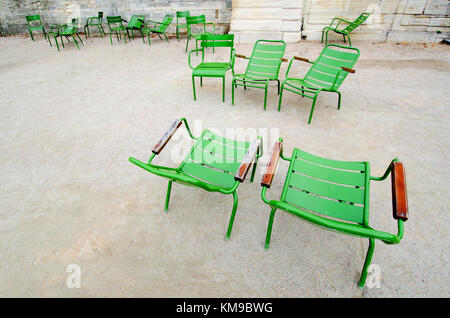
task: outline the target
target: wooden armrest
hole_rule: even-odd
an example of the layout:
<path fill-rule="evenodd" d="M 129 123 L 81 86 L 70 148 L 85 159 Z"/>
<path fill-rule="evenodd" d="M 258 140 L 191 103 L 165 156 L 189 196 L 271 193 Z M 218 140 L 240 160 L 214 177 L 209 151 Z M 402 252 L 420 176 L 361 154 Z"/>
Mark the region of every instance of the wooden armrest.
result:
<path fill-rule="evenodd" d="M 309 62 L 309 59 L 301 57 L 295 56 L 294 55 L 294 59 L 305 62 Z"/>
<path fill-rule="evenodd" d="M 245 59 L 248 58 L 244 55 L 239 54 L 235 54 L 235 57 L 239 58 L 243 58 Z"/>
<path fill-rule="evenodd" d="M 246 176 L 259 148 L 261 144 L 261 139 L 259 138 L 253 142 L 248 149 L 248 150 L 243 160 L 243 161 L 235 175 L 235 180 L 242 182 L 244 181 Z"/>
<path fill-rule="evenodd" d="M 392 163 L 392 179 L 391 177 L 392 185 L 393 215 L 394 219 L 401 219 L 405 222 L 408 218 L 408 207 L 407 194 L 406 183 L 405 170 L 403 164 L 400 162 L 396 161 Z"/>
<path fill-rule="evenodd" d="M 285 58 L 283 58 L 279 59 L 283 62 L 287 62 L 289 60 Z"/>
<path fill-rule="evenodd" d="M 157 144 L 153 147 L 152 152 L 158 155 L 163 149 L 168 142 L 175 133 L 182 123 L 182 121 L 180 120 L 175 120 L 171 126 L 166 132 Z"/>
<path fill-rule="evenodd" d="M 350 73 L 354 73 L 357 72 L 353 69 L 352 69 L 345 67 L 341 67 L 342 70 L 343 68 L 343 70 L 348 72 Z"/>
<path fill-rule="evenodd" d="M 262 178 L 261 185 L 265 187 L 270 188 L 271 184 L 273 180 L 274 174 L 276 170 L 281 152 L 283 147 L 283 143 L 279 141 L 277 141 L 274 145 L 273 147 L 272 154 L 271 158 L 267 166 L 265 173 Z"/>

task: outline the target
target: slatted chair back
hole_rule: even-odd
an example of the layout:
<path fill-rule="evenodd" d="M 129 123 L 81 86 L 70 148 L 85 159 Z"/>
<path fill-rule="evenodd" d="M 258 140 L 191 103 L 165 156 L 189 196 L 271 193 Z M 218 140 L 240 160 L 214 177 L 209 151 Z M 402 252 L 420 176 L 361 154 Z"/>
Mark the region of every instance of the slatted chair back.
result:
<path fill-rule="evenodd" d="M 176 21 L 178 25 L 179 23 L 179 19 L 182 19 L 190 16 L 190 12 L 188 11 L 177 11 L 176 14 Z"/>
<path fill-rule="evenodd" d="M 280 40 L 258 40 L 255 44 L 250 58 L 245 72 L 245 76 L 250 76 L 255 78 L 275 80 L 279 77 L 278 76 L 283 57 L 285 52 L 286 46 L 285 42 Z"/>
<path fill-rule="evenodd" d="M 109 28 L 114 27 L 115 23 L 116 24 L 121 27 L 123 26 L 122 21 L 122 20 L 121 16 L 107 16 L 107 21 Z"/>
<path fill-rule="evenodd" d="M 352 68 L 358 60 L 360 53 L 357 48 L 340 46 L 335 44 L 328 44 L 322 51 L 320 55 L 308 71 L 304 78 L 305 82 L 315 87 L 336 90 L 338 89 L 348 74 L 346 71 L 342 71 L 341 67 Z M 339 74 L 339 77 L 335 77 Z"/>
<path fill-rule="evenodd" d="M 127 26 L 128 29 L 139 29 L 144 25 L 145 19 L 145 15 L 133 15 L 130 20 Z"/>
<path fill-rule="evenodd" d="M 29 27 L 35 27 L 42 26 L 42 23 L 40 15 L 28 15 L 30 16 L 26 16 L 26 20 L 28 24 Z"/>
<path fill-rule="evenodd" d="M 359 26 L 365 21 L 366 21 L 370 14 L 368 13 L 362 13 L 361 15 L 350 24 L 344 29 L 341 32 L 348 34 L 358 27 Z"/>
<path fill-rule="evenodd" d="M 201 33 L 206 31 L 206 20 L 205 15 L 200 15 L 196 16 L 187 16 L 186 19 L 187 26 L 188 30 L 188 34 L 191 35 L 194 33 Z M 199 32 L 198 29 L 201 28 Z"/>
<path fill-rule="evenodd" d="M 165 33 L 165 32 L 170 25 L 174 17 L 172 16 L 174 15 L 166 14 L 161 24 L 158 24 L 157 28 L 156 26 L 156 31 L 161 33 Z"/>
<path fill-rule="evenodd" d="M 368 221 L 365 217 L 366 213 L 365 202 L 367 188 L 365 187 L 369 182 L 366 163 L 362 162 L 355 162 L 337 161 L 319 157 L 295 148 L 293 155 L 289 173 L 289 181 L 285 183 L 282 196 L 282 200 L 309 212 L 314 212 L 323 216 L 359 224 L 364 224 Z"/>

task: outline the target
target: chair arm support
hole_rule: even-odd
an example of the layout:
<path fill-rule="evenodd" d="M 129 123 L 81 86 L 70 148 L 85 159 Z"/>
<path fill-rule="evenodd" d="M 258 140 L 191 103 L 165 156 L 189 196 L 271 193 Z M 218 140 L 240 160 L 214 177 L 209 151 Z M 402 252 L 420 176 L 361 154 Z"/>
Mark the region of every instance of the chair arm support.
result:
<path fill-rule="evenodd" d="M 283 144 L 280 140 L 274 143 L 274 144 L 271 158 L 268 164 L 264 175 L 261 182 L 261 186 L 265 187 L 270 188 L 272 182 L 274 177 L 275 171 L 276 171 L 280 156 L 281 152 L 282 152 Z"/>
<path fill-rule="evenodd" d="M 260 146 L 261 146 L 261 139 L 259 136 L 258 139 L 253 142 L 248 149 L 248 150 L 243 160 L 243 161 L 235 175 L 235 180 L 241 182 L 243 182 L 256 155 Z"/>
<path fill-rule="evenodd" d="M 404 166 L 401 162 L 397 161 L 393 161 L 391 164 L 392 176 L 391 174 L 392 192 L 393 214 L 394 219 L 400 220 L 407 221 L 408 217 L 408 203 L 407 196 L 406 179 Z"/>
<path fill-rule="evenodd" d="M 341 67 L 341 69 L 347 72 L 351 73 L 355 73 L 356 71 L 353 69 L 345 67 Z"/>
<path fill-rule="evenodd" d="M 188 65 L 193 71 L 194 69 L 194 68 L 191 64 L 191 57 L 193 52 L 203 51 L 203 49 L 194 49 L 189 52 L 188 61 Z M 203 60 L 203 56 L 202 54 L 202 58 Z"/>
<path fill-rule="evenodd" d="M 248 59 L 250 59 L 244 55 L 239 54 L 235 54 L 235 57 L 239 58 Z"/>
<path fill-rule="evenodd" d="M 292 57 L 296 60 L 303 61 L 301 62 L 314 63 L 310 61 L 309 60 L 309 59 L 301 57 L 296 56 Z"/>
<path fill-rule="evenodd" d="M 175 133 L 178 128 L 180 127 L 182 123 L 182 119 L 176 119 L 170 127 L 165 133 L 158 143 L 153 147 L 152 152 L 157 155 L 163 150 L 165 146 Z"/>

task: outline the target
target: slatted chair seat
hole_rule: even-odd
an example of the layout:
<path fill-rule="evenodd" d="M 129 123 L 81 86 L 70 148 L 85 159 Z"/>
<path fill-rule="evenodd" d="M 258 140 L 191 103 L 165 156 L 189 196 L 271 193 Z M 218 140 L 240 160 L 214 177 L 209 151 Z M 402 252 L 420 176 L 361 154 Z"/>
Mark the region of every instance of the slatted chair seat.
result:
<path fill-rule="evenodd" d="M 323 29 L 321 42 L 323 42 L 325 34 L 325 44 L 329 43 L 328 42 L 328 32 L 333 31 L 336 33 L 343 35 L 344 44 L 346 40 L 346 36 L 348 38 L 349 46 L 351 46 L 351 40 L 349 34 L 355 29 L 363 23 L 371 15 L 368 13 L 363 13 L 353 21 L 348 21 L 337 17 L 333 19 L 329 26 L 327 26 Z M 339 29 L 341 23 L 348 24 L 344 29 Z M 337 24 L 335 26 L 334 24 L 337 20 Z"/>
<path fill-rule="evenodd" d="M 234 88 L 238 86 L 243 86 L 244 88 L 251 87 L 265 89 L 264 106 L 264 110 L 266 110 L 267 96 L 267 90 L 270 81 L 276 81 L 278 85 L 278 94 L 280 89 L 280 82 L 278 79 L 279 71 L 283 58 L 285 52 L 286 44 L 284 41 L 276 40 L 258 40 L 255 44 L 251 56 L 248 58 L 237 53 L 234 57 L 248 59 L 248 63 L 244 74 L 234 73 L 234 58 L 233 61 L 232 98 L 232 102 L 234 106 Z"/>
<path fill-rule="evenodd" d="M 322 51 L 318 58 L 313 62 L 305 58 L 294 56 L 290 62 L 286 74 L 286 78 L 281 85 L 281 89 L 278 106 L 278 111 L 281 110 L 283 91 L 287 90 L 313 100 L 309 117 L 308 124 L 312 123 L 311 122 L 317 98 L 321 91 L 334 92 L 338 94 L 338 110 L 340 109 L 341 103 L 341 94 L 339 89 L 345 79 L 349 73 L 355 73 L 353 67 L 356 63 L 359 57 L 360 53 L 358 49 L 332 44 L 328 44 Z M 297 78 L 289 75 L 291 67 L 294 61 L 300 61 L 313 64 L 303 78 Z"/>
<path fill-rule="evenodd" d="M 282 138 L 274 145 L 272 155 L 261 183 L 262 187 L 261 199 L 271 207 L 271 211 L 267 231 L 265 247 L 269 247 L 275 212 L 279 209 L 292 214 L 314 224 L 330 230 L 365 238 L 369 238 L 369 247 L 363 269 L 358 286 L 362 288 L 364 286 L 372 256 L 376 238 L 387 244 L 398 244 L 403 236 L 403 222 L 408 219 L 408 213 L 405 172 L 403 164 L 394 158 L 383 176 L 379 177 L 370 176 L 370 166 L 368 162 L 339 161 L 316 156 L 295 148 L 290 158 L 284 156 Z M 370 181 L 383 181 L 390 173 L 392 174 L 393 216 L 398 222 L 398 233 L 394 234 L 376 230 L 369 226 Z M 266 192 L 271 186 L 278 163 L 279 158 L 289 162 L 289 166 L 280 199 L 270 200 L 266 198 Z"/>
<path fill-rule="evenodd" d="M 233 209 L 230 218 L 226 238 L 230 237 L 238 202 L 237 193 L 237 189 L 240 183 L 244 181 L 246 176 L 252 165 L 253 165 L 250 181 L 253 181 L 254 176 L 258 160 L 262 152 L 261 146 L 262 140 L 259 136 L 254 142 L 238 141 L 224 138 L 216 134 L 209 130 L 204 130 L 200 136 L 196 139 L 192 134 L 186 120 L 183 118 L 175 121 L 163 137 L 152 150 L 153 153 L 147 164 L 141 161 L 132 157 L 128 160 L 134 164 L 152 173 L 169 179 L 165 205 L 165 211 L 168 211 L 168 207 L 172 182 L 198 187 L 211 192 L 219 192 L 223 194 L 233 194 Z M 191 138 L 195 140 L 193 145 L 180 166 L 176 168 L 160 166 L 152 164 L 154 157 L 160 153 L 182 123 L 184 123 Z"/>

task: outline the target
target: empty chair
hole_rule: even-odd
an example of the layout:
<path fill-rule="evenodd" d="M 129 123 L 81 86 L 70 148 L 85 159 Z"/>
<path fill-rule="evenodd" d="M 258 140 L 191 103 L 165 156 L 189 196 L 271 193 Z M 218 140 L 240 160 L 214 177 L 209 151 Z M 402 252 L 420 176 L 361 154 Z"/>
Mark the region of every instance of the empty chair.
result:
<path fill-rule="evenodd" d="M 202 85 L 203 77 L 215 77 L 222 78 L 222 98 L 225 102 L 225 78 L 226 72 L 232 68 L 232 62 L 234 51 L 234 34 L 227 34 L 223 35 L 201 35 L 201 49 L 190 50 L 188 61 L 189 67 L 193 70 L 192 77 L 194 101 L 196 100 L 195 85 L 195 77 L 200 77 L 200 85 Z M 208 62 L 205 58 L 205 48 L 209 47 L 226 47 L 230 48 L 229 59 L 228 61 L 220 61 Z M 201 62 L 195 67 L 191 65 L 191 53 L 201 51 L 202 55 Z"/>
<path fill-rule="evenodd" d="M 134 39 L 134 31 L 136 30 L 140 31 L 141 29 L 145 24 L 145 16 L 143 15 L 133 15 L 125 28 L 129 39 L 130 39 L 130 32 L 131 30 L 131 35 Z"/>
<path fill-rule="evenodd" d="M 190 12 L 188 11 L 177 11 L 176 14 L 176 31 L 177 39 L 179 40 L 180 33 L 180 29 L 187 29 L 186 17 L 190 16 Z M 184 23 L 182 23 L 183 21 L 184 19 Z"/>
<path fill-rule="evenodd" d="M 291 158 L 284 156 L 282 138 L 274 145 L 272 155 L 261 183 L 262 187 L 261 198 L 271 208 L 267 230 L 265 246 L 268 250 L 270 242 L 275 213 L 278 210 L 282 210 L 320 227 L 336 232 L 369 239 L 369 246 L 358 286 L 363 289 L 366 279 L 369 265 L 370 265 L 375 245 L 375 238 L 387 244 L 398 244 L 402 238 L 404 231 L 404 223 L 408 218 L 408 207 L 404 165 L 396 159 L 392 160 L 385 173 L 380 177 L 371 176 L 369 162 L 343 161 L 332 160 L 313 155 L 294 147 Z M 393 217 L 397 222 L 398 230 L 397 234 L 376 230 L 369 225 L 369 213 L 370 187 L 371 181 L 383 181 L 390 173 L 392 177 L 392 191 Z M 266 192 L 271 186 L 280 156 L 284 160 L 289 162 L 289 166 L 280 199 L 267 199 Z"/>
<path fill-rule="evenodd" d="M 117 39 L 118 43 L 123 35 L 125 45 L 126 43 L 126 30 L 122 23 L 124 20 L 120 17 L 122 16 L 107 16 L 107 23 L 108 25 L 111 45 L 113 44 L 112 41 L 112 33 L 116 34 Z"/>
<path fill-rule="evenodd" d="M 229 239 L 232 229 L 238 202 L 237 189 L 240 183 L 244 181 L 251 165 L 253 165 L 252 173 L 250 181 L 253 180 L 258 159 L 261 155 L 262 151 L 262 140 L 260 136 L 252 142 L 232 140 L 224 138 L 206 129 L 197 138 L 192 135 L 186 120 L 183 118 L 175 121 L 152 150 L 153 154 L 149 158 L 148 163 L 143 162 L 130 156 L 129 161 L 147 171 L 162 177 L 169 179 L 165 203 L 165 211 L 168 210 L 171 189 L 173 181 L 182 185 L 188 185 L 200 188 L 210 192 L 217 192 L 223 194 L 233 194 L 233 206 L 225 239 Z M 189 136 L 193 139 L 194 143 L 183 162 L 177 167 L 169 167 L 152 164 L 153 159 L 160 153 L 183 122 L 185 125 Z"/>
<path fill-rule="evenodd" d="M 96 26 L 98 29 L 100 35 L 102 38 L 105 34 L 102 24 L 103 20 L 103 12 L 98 12 L 98 16 L 96 17 L 88 17 L 86 23 L 85 27 L 84 25 L 84 30 L 86 38 L 91 35 L 90 34 L 89 26 Z"/>
<path fill-rule="evenodd" d="M 169 41 L 168 38 L 165 33 L 170 25 L 173 19 L 173 15 L 167 14 L 166 14 L 162 22 L 147 20 L 145 27 L 141 28 L 141 32 L 143 36 L 143 41 L 145 44 L 144 36 L 147 35 L 149 46 L 150 44 L 150 35 L 153 34 L 157 34 L 162 41 L 161 34 L 163 34 L 167 42 Z"/>
<path fill-rule="evenodd" d="M 234 74 L 234 59 L 233 62 L 232 97 L 232 103 L 234 106 L 234 92 L 235 86 L 244 86 L 244 90 L 248 87 L 260 88 L 265 90 L 264 101 L 264 110 L 266 110 L 267 96 L 268 85 L 272 81 L 277 81 L 278 93 L 280 88 L 280 82 L 278 78 L 280 67 L 282 62 L 287 60 L 283 58 L 286 46 L 286 42 L 279 40 L 257 40 L 254 46 L 250 57 L 238 54 L 234 57 L 248 59 L 248 63 L 244 74 Z"/>
<path fill-rule="evenodd" d="M 328 42 L 328 32 L 333 31 L 343 36 L 344 42 L 346 41 L 346 37 L 348 38 L 349 46 L 351 46 L 351 42 L 349 34 L 355 29 L 363 23 L 369 17 L 370 13 L 363 13 L 353 21 L 348 21 L 341 18 L 335 17 L 332 21 L 330 25 L 325 27 L 322 32 L 322 37 L 321 41 L 322 43 L 325 34 L 325 44 L 329 43 Z M 348 25 L 342 28 L 339 28 L 341 23 Z M 333 24 L 337 21 L 336 25 Z"/>
<path fill-rule="evenodd" d="M 28 27 L 29 32 L 32 40 L 34 41 L 33 33 L 32 31 L 38 30 L 42 30 L 43 33 L 45 38 L 47 39 L 47 35 L 42 22 L 40 15 L 29 15 L 31 16 L 26 16 L 26 19 Z"/>
<path fill-rule="evenodd" d="M 317 98 L 320 92 L 325 91 L 334 92 L 338 94 L 338 110 L 340 109 L 341 103 L 341 94 L 338 90 L 345 79 L 348 73 L 355 73 L 355 69 L 352 69 L 359 57 L 360 53 L 357 48 L 347 47 L 334 44 L 328 44 L 322 51 L 318 58 L 313 62 L 305 58 L 294 56 L 291 60 L 286 73 L 286 79 L 282 82 L 278 106 L 278 111 L 280 111 L 282 101 L 283 91 L 287 90 L 313 100 L 309 117 L 308 124 L 312 123 L 311 122 Z M 303 78 L 294 77 L 289 75 L 292 64 L 295 60 L 313 64 Z"/>
<path fill-rule="evenodd" d="M 215 34 L 215 24 L 211 22 L 206 22 L 205 17 L 205 15 L 199 15 L 197 16 L 187 16 L 186 19 L 188 35 L 185 52 L 186 51 L 187 52 L 189 41 L 191 38 L 195 39 L 196 45 L 196 49 L 198 49 L 198 41 L 200 41 L 202 35 Z M 211 31 L 207 31 L 206 25 L 212 25 L 212 33 Z M 214 53 L 214 49 L 213 47 L 213 51 Z"/>

